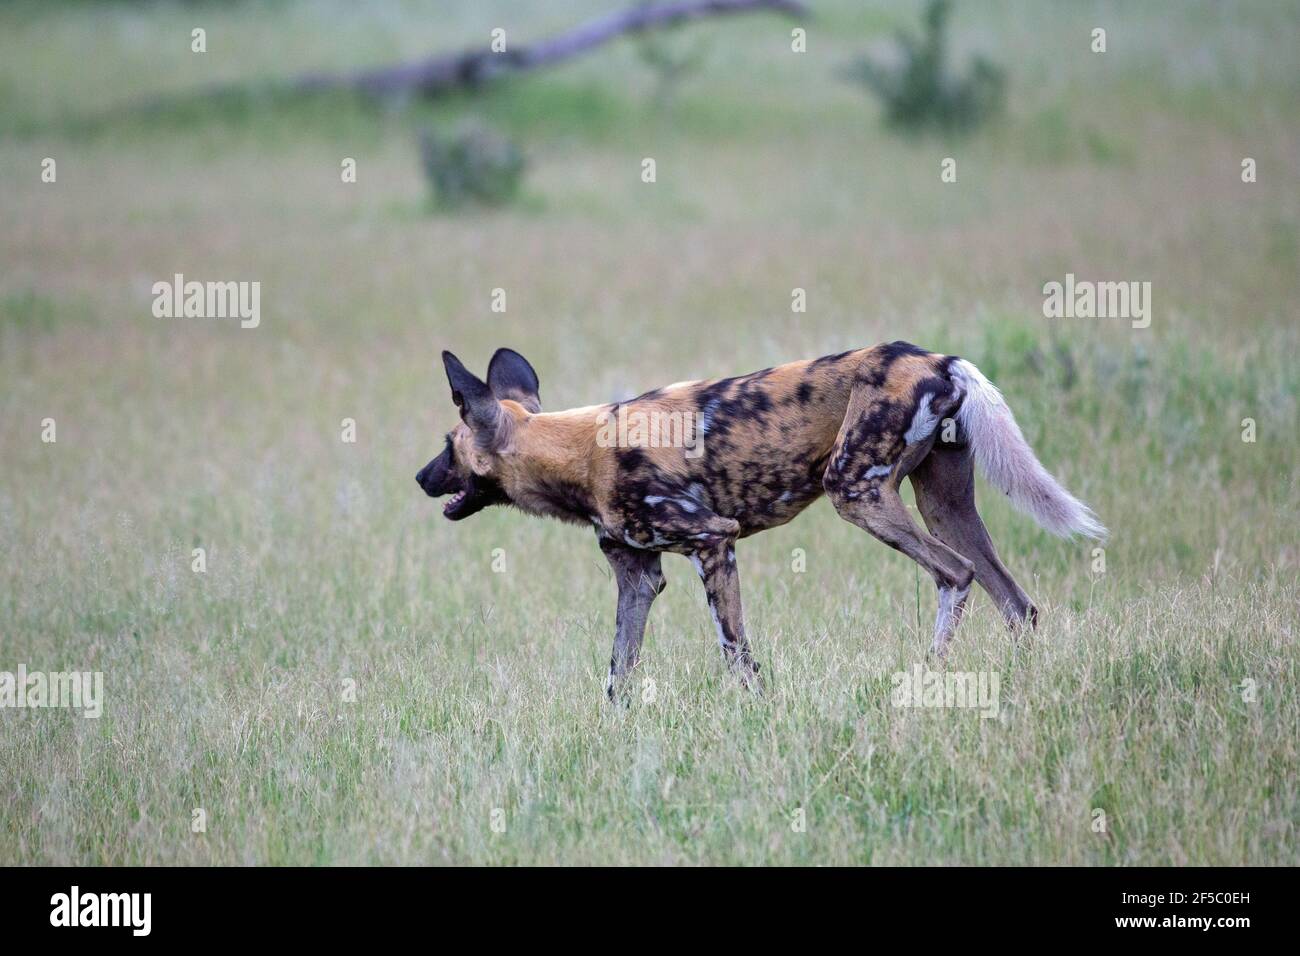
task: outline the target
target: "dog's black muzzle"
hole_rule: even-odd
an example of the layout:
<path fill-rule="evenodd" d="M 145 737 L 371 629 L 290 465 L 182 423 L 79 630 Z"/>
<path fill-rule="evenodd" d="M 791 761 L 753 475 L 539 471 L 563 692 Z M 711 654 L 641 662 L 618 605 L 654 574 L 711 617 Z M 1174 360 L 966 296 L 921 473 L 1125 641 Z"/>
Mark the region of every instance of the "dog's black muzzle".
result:
<path fill-rule="evenodd" d="M 429 497 L 453 496 L 443 505 L 444 516 L 453 521 L 465 518 L 492 504 L 505 503 L 509 500 L 500 485 L 491 479 L 471 474 L 468 479 L 462 478 L 455 468 L 450 446 L 417 473 L 416 481 Z"/>

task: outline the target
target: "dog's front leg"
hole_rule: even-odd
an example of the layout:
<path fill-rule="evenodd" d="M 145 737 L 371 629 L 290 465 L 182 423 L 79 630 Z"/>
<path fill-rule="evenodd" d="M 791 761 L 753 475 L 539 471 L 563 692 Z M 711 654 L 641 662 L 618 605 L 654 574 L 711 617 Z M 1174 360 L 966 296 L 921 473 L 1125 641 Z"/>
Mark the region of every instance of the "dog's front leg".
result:
<path fill-rule="evenodd" d="M 763 684 L 759 672 L 759 665 L 754 661 L 744 629 L 734 537 L 719 538 L 710 536 L 702 540 L 699 547 L 691 553 L 691 559 L 702 580 L 724 658 L 730 667 L 735 671 L 747 688 L 762 692 Z"/>
<path fill-rule="evenodd" d="M 661 555 L 657 552 L 636 549 L 617 544 L 613 539 L 601 536 L 600 546 L 613 571 L 618 588 L 615 638 L 606 687 L 607 698 L 614 701 L 626 677 L 637 665 L 649 610 L 655 598 L 667 585 L 661 570 Z"/>

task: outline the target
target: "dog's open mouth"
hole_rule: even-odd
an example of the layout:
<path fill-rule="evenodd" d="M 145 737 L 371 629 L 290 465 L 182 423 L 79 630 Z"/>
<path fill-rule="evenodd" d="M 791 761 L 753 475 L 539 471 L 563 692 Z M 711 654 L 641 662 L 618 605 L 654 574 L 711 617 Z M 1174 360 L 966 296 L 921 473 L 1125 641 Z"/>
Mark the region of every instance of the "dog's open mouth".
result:
<path fill-rule="evenodd" d="M 415 477 L 417 482 L 426 495 L 435 498 L 451 495 L 443 504 L 443 515 L 450 520 L 457 521 L 474 514 L 492 504 L 509 503 L 509 498 L 500 484 L 493 478 L 474 474 L 466 475 L 458 473 L 454 466 L 450 439 L 446 450 L 420 470 Z"/>
<path fill-rule="evenodd" d="M 443 510 L 444 514 L 450 517 L 454 515 L 467 498 L 468 494 L 468 490 L 462 490 L 454 494 L 443 506 Z"/>
<path fill-rule="evenodd" d="M 478 476 L 472 476 L 466 487 L 454 493 L 443 505 L 443 513 L 446 518 L 455 521 L 460 520 L 476 513 L 489 505 L 508 501 L 507 497 L 496 481 Z"/>

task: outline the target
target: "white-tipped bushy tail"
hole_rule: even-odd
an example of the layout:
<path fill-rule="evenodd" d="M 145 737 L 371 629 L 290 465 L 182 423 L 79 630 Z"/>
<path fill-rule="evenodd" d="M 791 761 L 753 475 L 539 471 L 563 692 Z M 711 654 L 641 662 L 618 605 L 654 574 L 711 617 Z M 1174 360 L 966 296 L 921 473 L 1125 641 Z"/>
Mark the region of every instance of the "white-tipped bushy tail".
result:
<path fill-rule="evenodd" d="M 1078 533 L 1099 540 L 1108 533 L 1094 513 L 1059 484 L 1037 459 L 1024 437 L 1001 393 L 972 363 L 960 358 L 950 365 L 949 373 L 966 392 L 956 417 L 965 434 L 977 465 L 991 484 L 1008 495 L 1013 505 L 1036 520 L 1045 529 L 1064 538 Z"/>

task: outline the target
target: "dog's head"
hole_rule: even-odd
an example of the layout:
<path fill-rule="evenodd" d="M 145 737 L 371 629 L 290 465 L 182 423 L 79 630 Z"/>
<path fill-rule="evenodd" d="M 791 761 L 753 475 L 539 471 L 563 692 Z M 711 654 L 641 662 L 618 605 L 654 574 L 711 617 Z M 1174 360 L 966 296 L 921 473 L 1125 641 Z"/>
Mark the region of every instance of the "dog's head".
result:
<path fill-rule="evenodd" d="M 509 503 L 510 499 L 502 484 L 502 462 L 511 445 L 512 435 L 522 417 L 540 411 L 539 381 L 531 365 L 518 352 L 502 347 L 493 355 L 485 382 L 470 373 L 455 355 L 444 350 L 443 359 L 454 403 L 459 410 L 461 421 L 446 435 L 444 450 L 417 473 L 416 481 L 430 497 L 452 496 L 443 506 L 444 516 L 453 521 L 468 517 L 490 505 Z"/>

